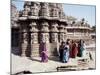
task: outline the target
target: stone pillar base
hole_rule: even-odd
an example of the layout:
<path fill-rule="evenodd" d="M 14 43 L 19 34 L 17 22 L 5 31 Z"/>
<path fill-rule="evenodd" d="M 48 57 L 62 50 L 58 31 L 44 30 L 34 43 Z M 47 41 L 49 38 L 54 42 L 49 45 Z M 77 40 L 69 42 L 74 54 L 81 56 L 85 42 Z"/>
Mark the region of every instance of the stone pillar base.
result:
<path fill-rule="evenodd" d="M 26 52 L 28 48 L 27 44 L 22 44 L 21 47 L 22 51 L 21 56 L 24 57 L 26 56 Z"/>
<path fill-rule="evenodd" d="M 39 44 L 32 44 L 31 47 L 31 58 L 35 57 L 40 56 Z"/>

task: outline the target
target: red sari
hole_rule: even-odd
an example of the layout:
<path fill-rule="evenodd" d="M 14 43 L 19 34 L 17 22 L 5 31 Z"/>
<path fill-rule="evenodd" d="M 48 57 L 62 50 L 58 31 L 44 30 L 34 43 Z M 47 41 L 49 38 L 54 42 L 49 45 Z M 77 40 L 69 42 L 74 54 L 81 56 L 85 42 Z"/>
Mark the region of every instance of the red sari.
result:
<path fill-rule="evenodd" d="M 73 58 L 75 58 L 77 56 L 78 50 L 76 43 L 73 43 L 72 47 L 71 56 Z"/>

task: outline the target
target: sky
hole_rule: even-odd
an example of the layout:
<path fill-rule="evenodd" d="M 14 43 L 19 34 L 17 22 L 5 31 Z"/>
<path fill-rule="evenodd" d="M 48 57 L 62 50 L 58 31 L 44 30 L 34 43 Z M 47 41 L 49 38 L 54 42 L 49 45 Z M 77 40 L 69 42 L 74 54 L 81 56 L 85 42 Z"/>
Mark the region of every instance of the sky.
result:
<path fill-rule="evenodd" d="M 63 4 L 63 11 L 65 12 L 66 16 L 72 16 L 76 18 L 78 19 L 76 20 L 81 20 L 82 18 L 86 18 L 84 19 L 91 25 L 89 26 L 93 26 L 96 25 L 95 20 L 95 15 L 96 17 L 95 13 L 96 14 L 95 10 L 96 10 L 95 6 L 91 5 L 79 5 L 67 4 Z M 24 2 L 22 1 L 12 1 L 13 5 L 14 3 L 17 8 L 17 10 L 23 10 L 23 8 Z"/>

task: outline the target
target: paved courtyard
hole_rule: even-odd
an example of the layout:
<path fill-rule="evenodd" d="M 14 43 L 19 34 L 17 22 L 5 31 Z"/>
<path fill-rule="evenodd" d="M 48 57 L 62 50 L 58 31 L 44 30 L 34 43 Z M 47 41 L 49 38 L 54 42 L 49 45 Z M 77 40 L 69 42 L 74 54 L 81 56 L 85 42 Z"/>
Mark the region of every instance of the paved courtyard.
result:
<path fill-rule="evenodd" d="M 11 63 L 12 67 L 12 71 L 11 69 L 12 73 L 13 74 L 23 71 L 29 71 L 33 73 L 40 72 L 46 72 L 57 71 L 57 69 L 55 68 L 62 66 L 79 66 L 75 69 L 79 70 L 91 68 L 95 68 L 95 50 L 91 52 L 92 54 L 93 60 L 86 61 L 88 62 L 84 64 L 84 63 L 79 60 L 81 60 L 86 58 L 88 57 L 85 57 L 81 58 L 83 57 L 79 58 L 79 57 L 74 58 L 70 58 L 68 63 L 63 63 L 59 62 L 59 60 L 57 58 L 49 59 L 50 60 L 46 63 L 42 63 L 40 62 L 41 58 L 39 57 L 35 57 L 31 59 L 32 58 L 24 57 L 17 56 L 13 54 L 12 55 L 12 62 Z M 90 45 L 92 46 L 88 46 L 88 47 L 92 47 L 95 45 Z"/>

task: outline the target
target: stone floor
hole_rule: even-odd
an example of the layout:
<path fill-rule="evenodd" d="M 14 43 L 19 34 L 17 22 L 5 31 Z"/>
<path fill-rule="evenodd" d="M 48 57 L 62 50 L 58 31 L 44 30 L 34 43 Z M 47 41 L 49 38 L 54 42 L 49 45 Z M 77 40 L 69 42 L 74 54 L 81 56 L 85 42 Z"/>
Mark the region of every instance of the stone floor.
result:
<path fill-rule="evenodd" d="M 77 70 L 85 70 L 90 68 L 91 69 L 95 69 L 95 50 L 91 52 L 93 59 L 94 60 L 90 60 L 88 57 L 89 61 L 84 62 L 84 61 L 81 60 L 86 59 L 88 58 L 87 57 L 82 57 L 84 58 L 80 57 L 82 58 L 78 57 L 74 58 L 70 58 L 68 63 L 65 63 L 59 62 L 58 58 L 50 58 L 48 62 L 46 63 L 41 63 L 40 60 L 42 60 L 38 57 L 36 57 L 33 59 L 26 57 L 22 57 L 12 54 L 11 58 L 12 56 L 11 65 L 11 73 L 13 74 L 23 71 L 27 70 L 25 71 L 29 71 L 33 73 L 42 72 L 53 72 L 58 70 L 55 68 L 62 66 L 77 66 L 76 69 Z"/>

